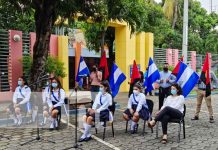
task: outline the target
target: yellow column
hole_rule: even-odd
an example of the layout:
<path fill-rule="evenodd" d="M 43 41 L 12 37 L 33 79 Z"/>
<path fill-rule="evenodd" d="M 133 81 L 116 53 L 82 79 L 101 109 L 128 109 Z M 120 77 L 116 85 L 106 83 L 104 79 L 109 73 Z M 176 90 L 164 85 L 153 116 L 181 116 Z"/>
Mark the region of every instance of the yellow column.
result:
<path fill-rule="evenodd" d="M 68 37 L 66 36 L 58 36 L 58 60 L 59 60 L 64 63 L 64 68 L 65 68 L 64 72 L 66 73 L 66 77 L 62 78 L 61 81 L 63 87 L 66 92 L 69 92 L 69 62 L 68 57 L 69 59 L 68 50 Z"/>
<path fill-rule="evenodd" d="M 129 90 L 129 86 L 128 82 L 130 81 L 130 65 L 132 65 L 136 55 L 136 49 L 135 51 L 136 45 L 136 40 L 135 35 L 132 35 L 130 38 L 130 31 L 128 26 L 121 26 L 115 28 L 115 61 L 118 66 L 123 72 L 126 76 L 127 78 L 120 88 L 120 92 L 126 92 Z"/>
<path fill-rule="evenodd" d="M 139 33 L 136 35 L 136 60 L 137 64 L 140 64 L 140 70 L 144 72 L 146 68 L 145 63 L 146 65 L 145 60 L 145 33 L 143 32 Z"/>
<path fill-rule="evenodd" d="M 153 49 L 154 51 L 153 42 L 154 37 L 153 39 L 153 33 L 145 33 L 145 63 L 147 67 L 149 59 L 150 56 L 153 60 Z"/>

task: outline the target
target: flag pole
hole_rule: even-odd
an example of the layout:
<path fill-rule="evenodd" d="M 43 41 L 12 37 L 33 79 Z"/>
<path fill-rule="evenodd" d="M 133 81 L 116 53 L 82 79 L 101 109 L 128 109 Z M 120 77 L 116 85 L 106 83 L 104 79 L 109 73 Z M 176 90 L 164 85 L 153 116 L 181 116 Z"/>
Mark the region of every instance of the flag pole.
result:
<path fill-rule="evenodd" d="M 188 0 L 184 0 L 184 7 L 183 22 L 183 40 L 182 49 L 182 53 L 184 57 L 184 58 L 183 62 L 186 63 L 187 63 L 187 56 L 188 40 Z"/>

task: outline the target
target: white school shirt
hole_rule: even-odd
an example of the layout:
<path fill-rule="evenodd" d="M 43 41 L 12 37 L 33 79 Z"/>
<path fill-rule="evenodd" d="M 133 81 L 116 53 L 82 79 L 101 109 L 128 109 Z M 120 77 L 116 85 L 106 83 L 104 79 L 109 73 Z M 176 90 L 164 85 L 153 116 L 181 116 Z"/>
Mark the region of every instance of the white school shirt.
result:
<path fill-rule="evenodd" d="M 65 95 L 65 91 L 63 89 L 58 89 L 58 90 L 54 91 L 53 89 L 53 93 L 52 95 L 52 92 L 50 92 L 49 97 L 47 101 L 50 108 L 53 106 L 53 107 L 55 107 L 62 106 L 64 103 Z M 53 102 L 57 102 L 56 103 L 55 105 L 52 104 L 52 100 Z M 59 95 L 59 91 L 60 90 L 60 98 Z M 55 95 L 56 99 L 54 98 Z M 54 94 L 54 96 L 53 95 Z"/>
<path fill-rule="evenodd" d="M 29 102 L 31 94 L 31 89 L 26 85 L 22 87 L 20 86 L 18 86 L 15 90 L 13 97 L 13 103 L 16 104 L 17 104 L 17 98 L 22 98 L 23 100 L 18 104 L 24 104 L 28 102 Z"/>
<path fill-rule="evenodd" d="M 161 108 L 161 110 L 165 108 L 167 106 L 171 107 L 178 110 L 183 113 L 184 109 L 184 106 L 185 100 L 183 95 L 175 96 L 169 95 L 171 96 L 168 96 L 163 105 Z"/>
<path fill-rule="evenodd" d="M 112 105 L 112 96 L 108 93 L 103 94 L 100 92 L 99 92 L 96 97 L 93 105 L 92 108 L 93 109 L 95 110 L 99 113 L 104 110 L 108 109 L 108 107 Z"/>
<path fill-rule="evenodd" d="M 132 108 L 133 103 L 135 105 L 137 105 L 136 112 L 139 112 L 142 108 L 142 106 L 144 106 L 148 108 L 146 101 L 146 96 L 142 93 L 140 93 L 137 95 L 133 93 L 132 93 L 129 99 L 127 108 L 129 109 L 133 109 Z M 134 98 L 135 95 L 135 100 Z"/>
<path fill-rule="evenodd" d="M 50 86 L 46 86 L 42 94 L 42 97 L 43 103 L 46 103 L 50 95 Z"/>

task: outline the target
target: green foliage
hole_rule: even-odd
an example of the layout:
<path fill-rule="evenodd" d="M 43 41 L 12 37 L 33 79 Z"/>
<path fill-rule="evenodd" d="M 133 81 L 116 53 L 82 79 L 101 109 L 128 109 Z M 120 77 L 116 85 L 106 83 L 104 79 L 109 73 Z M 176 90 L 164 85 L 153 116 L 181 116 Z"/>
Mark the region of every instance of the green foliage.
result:
<path fill-rule="evenodd" d="M 65 71 L 64 73 L 65 68 L 64 67 L 64 63 L 60 61 L 56 58 L 49 56 L 46 61 L 45 67 L 45 71 L 49 73 L 53 73 L 57 76 L 62 77 L 62 78 L 66 76 Z"/>
<path fill-rule="evenodd" d="M 15 8 L 10 5 L 12 4 L 8 1 L 6 1 L 0 0 L 0 28 L 3 29 L 9 30 L 10 29 L 25 31 L 25 32 L 34 31 L 35 29 L 34 15 L 34 11 L 33 9 L 29 9 L 29 11 L 25 12 Z"/>
<path fill-rule="evenodd" d="M 64 67 L 64 63 L 58 60 L 57 58 L 49 56 L 47 60 L 46 61 L 45 68 L 45 72 L 50 73 L 50 74 L 53 73 L 57 76 L 62 78 L 66 76 L 65 72 L 63 71 L 65 70 Z M 30 56 L 23 56 L 23 58 L 21 62 L 23 63 L 23 65 L 24 75 L 27 76 L 30 74 L 30 70 L 32 65 L 32 57 Z"/>

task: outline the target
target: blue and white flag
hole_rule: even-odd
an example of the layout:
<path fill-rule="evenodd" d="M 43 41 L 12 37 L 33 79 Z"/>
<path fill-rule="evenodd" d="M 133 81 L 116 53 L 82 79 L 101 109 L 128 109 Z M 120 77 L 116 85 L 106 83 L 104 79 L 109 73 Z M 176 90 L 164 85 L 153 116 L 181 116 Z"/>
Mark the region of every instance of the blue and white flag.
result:
<path fill-rule="evenodd" d="M 82 82 L 83 84 L 82 77 L 84 77 L 90 75 L 89 69 L 88 68 L 82 56 L 80 58 L 80 62 L 78 66 L 78 69 L 76 78 L 76 82 L 80 83 L 79 84 L 80 87 Z"/>
<path fill-rule="evenodd" d="M 177 76 L 176 82 L 181 86 L 184 98 L 185 97 L 191 92 L 191 91 L 197 83 L 199 79 L 199 77 L 197 73 L 192 70 L 192 69 L 182 62 L 180 62 L 180 65 L 179 70 Z"/>
<path fill-rule="evenodd" d="M 147 74 L 146 81 L 145 79 L 144 86 L 148 87 L 146 89 L 147 93 L 148 92 L 152 91 L 154 88 L 154 83 L 160 78 L 160 74 L 156 66 L 151 58 L 149 58 L 149 62 Z"/>
<path fill-rule="evenodd" d="M 114 63 L 112 67 L 112 69 L 109 80 L 110 85 L 112 93 L 112 96 L 113 98 L 118 94 L 120 86 L 122 83 L 126 78 L 126 77 L 123 72 L 119 69 L 117 65 Z"/>

